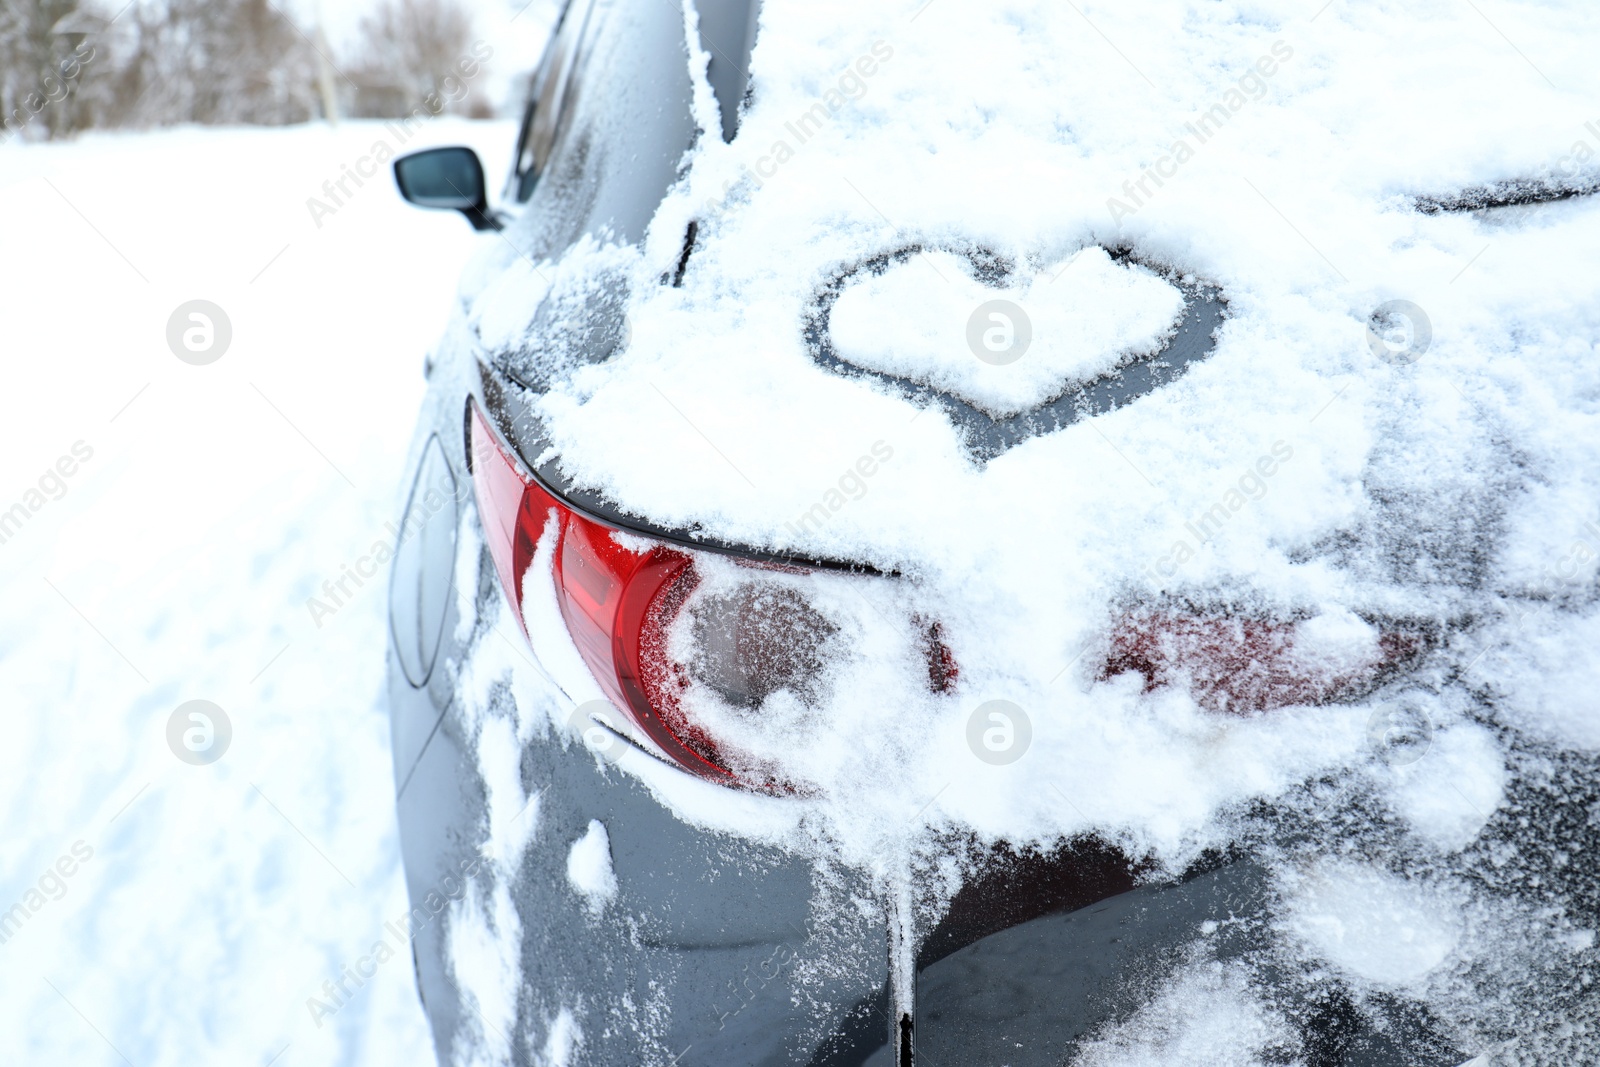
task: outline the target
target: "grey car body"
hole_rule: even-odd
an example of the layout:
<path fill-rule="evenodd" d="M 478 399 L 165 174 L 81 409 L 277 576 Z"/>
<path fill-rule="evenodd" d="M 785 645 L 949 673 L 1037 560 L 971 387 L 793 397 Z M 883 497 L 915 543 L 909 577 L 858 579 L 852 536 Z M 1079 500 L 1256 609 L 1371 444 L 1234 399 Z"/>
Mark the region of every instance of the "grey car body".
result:
<path fill-rule="evenodd" d="M 570 887 L 565 847 L 528 849 L 508 890 L 517 920 L 519 986 L 512 1034 L 501 1035 L 514 1063 L 543 1063 L 573 1022 L 583 1033 L 570 1062 L 597 1065 L 1068 1064 L 1088 1040 L 1150 1000 L 1160 980 L 1204 942 L 1215 959 L 1244 961 L 1254 981 L 1294 1024 L 1281 1060 L 1330 1067 L 1455 1067 L 1469 1057 L 1445 1038 L 1425 1007 L 1401 997 L 1356 999 L 1333 975 L 1305 972 L 1275 955 L 1267 933 L 1277 904 L 1255 854 L 1320 850 L 1325 826 L 1376 818 L 1355 798 L 1308 781 L 1281 804 L 1255 812 L 1254 832 L 1178 874 L 1157 876 L 1110 842 L 1089 838 L 1060 841 L 1054 850 L 1014 853 L 952 838 L 939 846 L 962 861 L 963 884 L 938 920 L 913 932 L 914 990 L 892 981 L 892 908 L 839 906 L 881 894 L 877 872 L 800 855 L 684 822 L 648 787 L 557 731 L 523 741 L 514 759 L 524 793 L 537 797 L 540 840 L 574 843 L 597 821 L 606 828 L 617 896 L 602 918 Z M 417 433 L 403 541 L 392 577 L 389 687 L 397 800 L 415 932 L 416 973 L 442 1064 L 462 1059 L 487 1024 L 475 999 L 463 993 L 452 959 L 451 913 L 493 833 L 471 725 L 460 702 L 456 669 L 480 643 L 506 640 L 491 622 L 504 610 L 487 549 L 463 562 L 462 522 L 473 522 L 467 404 L 476 403 L 529 467 L 573 508 L 619 529 L 740 555 L 702 532 L 660 527 L 568 481 L 529 405 L 552 368 L 605 360 L 626 338 L 622 290 L 585 306 L 581 323 L 538 317 L 525 349 L 487 351 L 459 321 L 430 360 L 432 384 Z M 697 136 L 736 137 L 756 23 L 754 0 L 699 0 L 700 31 L 724 128 L 697 132 L 682 15 L 673 3 L 571 0 L 535 83 L 507 193 L 516 207 L 503 235 L 529 263 L 555 258 L 588 234 L 638 243 Z M 1472 867 L 1493 883 L 1495 841 L 1550 852 L 1556 840 L 1600 845 L 1586 806 L 1600 800 L 1600 779 L 1589 765 L 1542 753 L 1553 769 L 1542 785 L 1530 778 L 1492 819 Z M 1600 886 L 1575 866 L 1552 875 L 1563 900 L 1600 908 Z M 849 561 L 799 559 L 799 564 L 848 567 Z M 694 229 L 684 235 L 684 263 L 694 253 Z"/>

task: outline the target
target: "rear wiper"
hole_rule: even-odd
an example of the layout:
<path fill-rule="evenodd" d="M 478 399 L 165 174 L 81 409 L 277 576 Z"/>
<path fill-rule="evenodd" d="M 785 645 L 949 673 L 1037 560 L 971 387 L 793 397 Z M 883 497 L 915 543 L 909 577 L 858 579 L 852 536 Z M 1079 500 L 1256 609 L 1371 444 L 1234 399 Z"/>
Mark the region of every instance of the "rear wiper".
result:
<path fill-rule="evenodd" d="M 1415 208 L 1422 213 L 1431 215 L 1443 212 L 1467 212 L 1493 208 L 1537 204 L 1590 195 L 1600 190 L 1600 174 L 1577 179 L 1521 178 L 1465 188 L 1450 194 L 1416 196 L 1413 201 Z"/>

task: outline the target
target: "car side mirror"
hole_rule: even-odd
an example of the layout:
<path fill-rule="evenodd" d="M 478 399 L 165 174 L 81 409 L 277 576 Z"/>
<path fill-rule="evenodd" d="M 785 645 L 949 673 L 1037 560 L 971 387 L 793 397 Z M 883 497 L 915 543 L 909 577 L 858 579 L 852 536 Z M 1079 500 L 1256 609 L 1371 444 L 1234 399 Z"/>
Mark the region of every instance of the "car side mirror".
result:
<path fill-rule="evenodd" d="M 444 147 L 420 151 L 394 159 L 393 168 L 400 194 L 407 202 L 423 208 L 459 211 L 466 216 L 476 230 L 500 230 L 503 226 L 502 220 L 489 209 L 483 167 L 474 150 L 466 147 Z"/>

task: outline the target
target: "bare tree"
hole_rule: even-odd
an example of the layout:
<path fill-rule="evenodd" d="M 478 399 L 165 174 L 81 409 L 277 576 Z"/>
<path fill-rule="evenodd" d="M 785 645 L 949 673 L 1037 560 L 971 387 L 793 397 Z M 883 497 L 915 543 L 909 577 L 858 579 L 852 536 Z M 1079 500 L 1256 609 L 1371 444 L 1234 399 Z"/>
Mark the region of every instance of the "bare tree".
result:
<path fill-rule="evenodd" d="M 83 57 L 94 50 L 84 47 L 84 34 L 68 26 L 78 9 L 78 0 L 0 0 L 0 127 L 0 142 L 19 135 L 40 138 L 56 137 L 88 123 L 77 97 L 85 66 Z"/>
<path fill-rule="evenodd" d="M 0 0 L 0 101 L 9 134 L 25 127 L 27 137 L 52 136 L 89 126 L 152 126 L 183 122 L 275 125 L 305 120 L 318 114 L 315 55 L 305 36 L 270 0 L 135 0 L 108 18 L 78 0 Z"/>
<path fill-rule="evenodd" d="M 318 83 L 319 59 L 311 34 L 293 24 L 275 0 L 132 0 L 123 7 L 123 0 L 0 0 L 0 142 L 18 136 L 42 139 L 93 126 L 157 126 L 184 122 L 276 125 L 314 119 L 327 105 Z M 472 45 L 472 17 L 462 0 L 379 0 L 364 21 L 356 62 L 343 64 L 338 92 L 350 100 L 354 116 L 393 117 L 448 110 L 477 114 L 487 108 L 469 84 L 487 54 Z"/>
<path fill-rule="evenodd" d="M 268 0 L 145 0 L 128 13 L 137 27 L 135 50 L 118 67 L 122 83 L 118 96 L 125 109 L 120 121 L 141 126 L 175 122 L 281 124 L 305 120 L 317 114 L 315 58 L 304 35 Z"/>
<path fill-rule="evenodd" d="M 461 63 L 468 57 L 473 29 L 471 14 L 459 0 L 380 0 L 372 13 L 363 19 L 361 52 L 352 76 L 357 88 L 352 114 L 383 118 L 410 113 L 430 98 L 456 110 L 465 110 L 467 95 L 461 77 Z"/>

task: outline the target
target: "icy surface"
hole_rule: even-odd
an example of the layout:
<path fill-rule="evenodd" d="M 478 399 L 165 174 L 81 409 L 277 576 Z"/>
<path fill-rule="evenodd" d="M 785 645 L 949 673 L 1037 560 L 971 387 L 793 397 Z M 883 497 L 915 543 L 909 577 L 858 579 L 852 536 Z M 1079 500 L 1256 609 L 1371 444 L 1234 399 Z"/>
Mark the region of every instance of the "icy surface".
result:
<path fill-rule="evenodd" d="M 1200 1064 L 1233 1067 L 1262 1067 L 1286 1062 L 1279 1056 L 1266 1055 L 1285 1043 L 1289 1031 L 1283 1020 L 1272 1016 L 1258 1000 L 1241 969 L 1219 964 L 1205 964 L 1188 968 L 1175 977 L 1168 988 L 1132 1018 L 1089 1043 L 1073 1062 L 1073 1067 L 1168 1067 L 1175 1064 Z"/>
<path fill-rule="evenodd" d="M 1349 863 L 1325 863 L 1291 880 L 1287 919 L 1294 933 L 1306 941 L 1320 957 L 1358 977 L 1383 986 L 1402 988 L 1416 984 L 1447 959 L 1460 940 L 1460 901 L 1420 883 Z"/>

